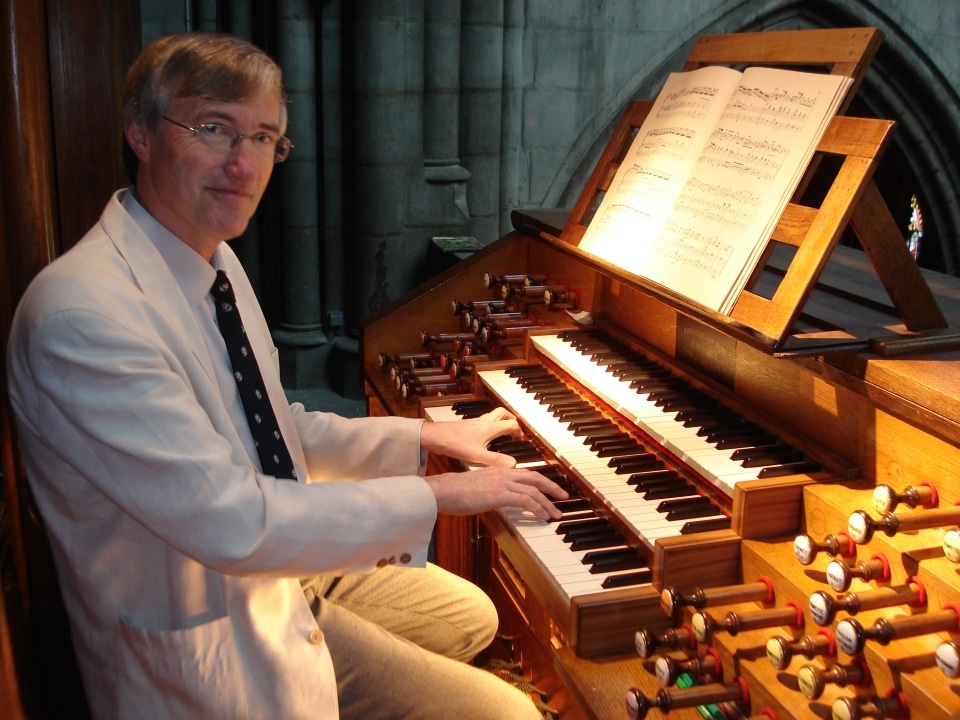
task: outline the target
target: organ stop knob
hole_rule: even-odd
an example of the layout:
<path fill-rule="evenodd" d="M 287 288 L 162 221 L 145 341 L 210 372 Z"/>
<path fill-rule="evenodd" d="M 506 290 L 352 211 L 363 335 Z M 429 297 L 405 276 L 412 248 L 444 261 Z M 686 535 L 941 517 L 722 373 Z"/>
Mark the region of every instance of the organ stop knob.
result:
<path fill-rule="evenodd" d="M 877 529 L 892 537 L 898 533 L 930 528 L 960 524 L 960 506 L 926 509 L 914 512 L 895 514 L 891 512 L 883 513 L 880 519 L 873 519 L 863 510 L 856 510 L 848 519 L 848 533 L 859 546 L 868 543 Z"/>
<path fill-rule="evenodd" d="M 794 553 L 800 563 L 805 566 L 812 564 L 819 552 L 823 552 L 832 557 L 852 557 L 856 552 L 856 545 L 846 533 L 829 534 L 821 543 L 817 543 L 811 536 L 803 534 L 796 537 L 794 543 Z"/>
<path fill-rule="evenodd" d="M 698 642 L 708 642 L 713 635 L 720 631 L 725 631 L 734 636 L 743 631 L 780 626 L 786 626 L 800 628 L 804 627 L 804 616 L 803 611 L 799 604 L 791 600 L 784 607 L 738 613 L 734 612 L 729 612 L 722 621 L 717 621 L 705 612 L 697 613 L 692 617 L 691 624 Z"/>
<path fill-rule="evenodd" d="M 955 642 L 951 641 L 947 641 L 940 644 L 937 649 L 935 655 L 935 660 L 938 667 L 948 678 L 955 679 L 960 678 L 960 646 Z"/>
<path fill-rule="evenodd" d="M 907 717 L 908 708 L 906 698 L 901 692 L 894 689 L 885 697 L 874 696 L 865 702 L 861 702 L 856 698 L 841 698 L 836 700 L 831 707 L 832 720 L 860 720 L 864 718 L 903 718 Z"/>
<path fill-rule="evenodd" d="M 922 583 L 915 577 L 911 577 L 904 585 L 895 587 L 885 587 L 859 592 L 844 593 L 834 598 L 824 591 L 816 591 L 809 598 L 808 607 L 811 616 L 816 624 L 823 626 L 832 624 L 838 612 L 842 610 L 854 615 L 861 611 L 904 605 L 914 608 L 922 608 L 926 603 L 926 592 Z"/>
<path fill-rule="evenodd" d="M 635 648 L 638 655 L 644 658 L 651 657 L 656 649 L 668 649 L 672 650 L 684 648 L 690 650 L 696 649 L 697 644 L 693 630 L 689 624 L 684 624 L 677 628 L 669 628 L 658 636 L 646 628 L 640 630 L 635 633 Z"/>
<path fill-rule="evenodd" d="M 799 669 L 797 677 L 799 686 L 802 693 L 807 699 L 817 699 L 822 695 L 826 685 L 833 684 L 842 687 L 848 685 L 863 687 L 869 686 L 870 680 L 870 674 L 867 664 L 860 658 L 855 658 L 852 663 L 845 665 L 834 665 L 828 669 L 824 669 L 811 664 L 804 665 Z"/>
<path fill-rule="evenodd" d="M 773 585 L 769 578 L 762 577 L 755 583 L 750 583 L 715 587 L 706 589 L 697 588 L 689 595 L 683 595 L 677 588 L 667 587 L 661 591 L 660 599 L 661 607 L 667 617 L 676 618 L 683 607 L 690 607 L 699 610 L 712 605 L 719 605 L 754 601 L 769 604 L 773 602 L 775 597 Z"/>
<path fill-rule="evenodd" d="M 674 685 L 681 674 L 688 673 L 698 677 L 707 677 L 718 681 L 722 680 L 722 664 L 718 652 L 712 648 L 708 648 L 703 657 L 696 656 L 684 658 L 676 658 L 665 654 L 658 657 L 655 664 L 655 672 L 660 684 L 666 687 Z"/>
<path fill-rule="evenodd" d="M 881 645 L 886 645 L 893 640 L 940 632 L 960 632 L 960 606 L 949 602 L 939 611 L 877 619 L 870 628 L 866 628 L 854 618 L 847 618 L 837 624 L 835 633 L 838 645 L 842 651 L 849 655 L 856 655 L 862 652 L 868 640 L 874 640 Z"/>
<path fill-rule="evenodd" d="M 650 710 L 656 708 L 665 714 L 673 709 L 693 707 L 715 703 L 735 702 L 744 710 L 749 709 L 750 696 L 746 681 L 742 677 L 727 683 L 710 683 L 682 689 L 673 688 L 660 690 L 655 698 L 646 698 L 638 688 L 632 688 L 627 692 L 626 701 L 627 716 L 633 720 L 642 720 Z"/>
<path fill-rule="evenodd" d="M 879 513 L 893 512 L 899 504 L 903 504 L 912 508 L 922 507 L 927 508 L 934 508 L 938 502 L 938 495 L 935 487 L 928 483 L 923 483 L 917 486 L 909 486 L 903 492 L 897 493 L 890 485 L 878 485 L 874 490 L 872 498 L 874 509 Z"/>
<path fill-rule="evenodd" d="M 839 593 L 848 590 L 854 577 L 867 581 L 876 580 L 882 582 L 888 581 L 890 577 L 889 563 L 883 554 L 876 554 L 869 559 L 858 561 L 854 566 L 850 566 L 840 561 L 834 560 L 827 564 L 825 573 L 827 581 L 831 588 Z"/>
<path fill-rule="evenodd" d="M 766 655 L 772 666 L 780 671 L 786 669 L 794 656 L 801 655 L 809 660 L 817 656 L 836 657 L 836 645 L 834 635 L 828 630 L 823 629 L 814 635 L 806 635 L 796 641 L 791 640 L 782 636 L 775 636 L 769 639 L 766 644 Z"/>

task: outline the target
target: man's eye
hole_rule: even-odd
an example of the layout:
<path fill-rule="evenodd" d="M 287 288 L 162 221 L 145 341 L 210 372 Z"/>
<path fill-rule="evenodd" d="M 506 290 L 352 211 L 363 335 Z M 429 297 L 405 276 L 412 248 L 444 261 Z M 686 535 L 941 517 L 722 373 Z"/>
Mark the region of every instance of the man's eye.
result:
<path fill-rule="evenodd" d="M 272 134 L 266 133 L 258 133 L 251 136 L 254 142 L 259 145 L 264 145 L 271 146 L 275 144 L 276 140 Z"/>
<path fill-rule="evenodd" d="M 222 125 L 211 123 L 203 124 L 198 126 L 199 130 L 204 134 L 213 137 L 219 137 L 229 135 L 229 131 Z"/>

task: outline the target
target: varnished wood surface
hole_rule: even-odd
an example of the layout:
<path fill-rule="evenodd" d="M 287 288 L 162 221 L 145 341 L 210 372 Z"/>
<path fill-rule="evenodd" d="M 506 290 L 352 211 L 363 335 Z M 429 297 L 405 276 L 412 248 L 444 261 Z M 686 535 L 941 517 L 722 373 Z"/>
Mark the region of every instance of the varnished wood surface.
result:
<path fill-rule="evenodd" d="M 119 128 L 116 103 L 126 67 L 140 49 L 139 5 L 121 0 L 89 0 L 81 4 L 67 0 L 5 0 L 0 3 L 6 23 L 0 37 L 0 120 L 4 129 L 0 136 L 0 285 L 0 335 L 6 339 L 16 303 L 32 277 L 63 250 L 75 243 L 98 217 L 111 191 L 127 183 L 118 156 Z M 6 395 L 5 368 L 0 357 L 3 497 L 9 510 L 5 528 L 10 556 L 4 557 L 5 621 L 17 624 L 0 635 L 0 663 L 4 691 L 0 699 L 3 717 L 85 717 L 86 710 L 44 533 L 31 517 Z"/>

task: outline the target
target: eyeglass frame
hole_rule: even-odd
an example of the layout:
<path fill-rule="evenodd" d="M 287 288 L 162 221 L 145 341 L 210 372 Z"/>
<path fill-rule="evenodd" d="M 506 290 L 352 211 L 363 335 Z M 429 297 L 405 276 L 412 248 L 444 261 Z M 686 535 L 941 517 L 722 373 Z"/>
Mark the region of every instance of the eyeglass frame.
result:
<path fill-rule="evenodd" d="M 190 126 L 163 115 L 162 119 L 191 132 L 203 142 L 205 142 L 201 134 L 201 128 L 213 126 L 224 129 L 233 134 L 228 151 L 232 151 L 242 139 L 249 138 L 256 144 L 255 137 L 263 135 L 274 137 L 273 133 L 265 132 L 258 132 L 250 134 L 245 134 L 228 125 L 221 123 L 200 123 L 194 126 Z M 295 146 L 287 136 L 278 136 L 275 141 L 274 164 L 282 164 L 289 156 L 290 152 Z M 285 148 L 284 154 L 280 156 L 281 148 Z"/>

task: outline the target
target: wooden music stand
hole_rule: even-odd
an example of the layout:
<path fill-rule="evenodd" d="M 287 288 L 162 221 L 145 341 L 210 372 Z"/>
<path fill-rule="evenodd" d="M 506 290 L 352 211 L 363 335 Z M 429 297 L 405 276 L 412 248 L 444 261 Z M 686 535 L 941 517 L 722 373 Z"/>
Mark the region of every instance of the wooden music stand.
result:
<path fill-rule="evenodd" d="M 832 121 L 798 190 L 781 217 L 753 276 L 739 295 L 729 316 L 704 308 L 663 286 L 624 272 L 612 264 L 578 250 L 591 216 L 606 192 L 635 135 L 652 107 L 652 102 L 636 101 L 629 104 L 558 238 L 544 237 L 576 252 L 594 264 L 657 294 L 676 309 L 774 354 L 796 354 L 866 347 L 884 355 L 959 342 L 956 333 L 945 331 L 948 325 L 872 178 L 896 125 L 893 121 L 851 118 L 839 115 Z M 710 64 L 823 67 L 833 74 L 848 75 L 853 82 L 840 111 L 848 106 L 882 40 L 881 32 L 873 28 L 768 32 L 702 36 L 695 44 L 683 69 L 691 70 Z M 899 335 L 886 326 L 878 338 L 876 327 L 864 327 L 857 313 L 832 312 L 829 321 L 796 332 L 797 321 L 847 226 L 853 230 L 906 330 Z M 818 208 L 801 204 L 799 199 L 825 154 L 841 158 L 840 166 Z M 844 298 L 856 294 L 843 290 Z"/>

